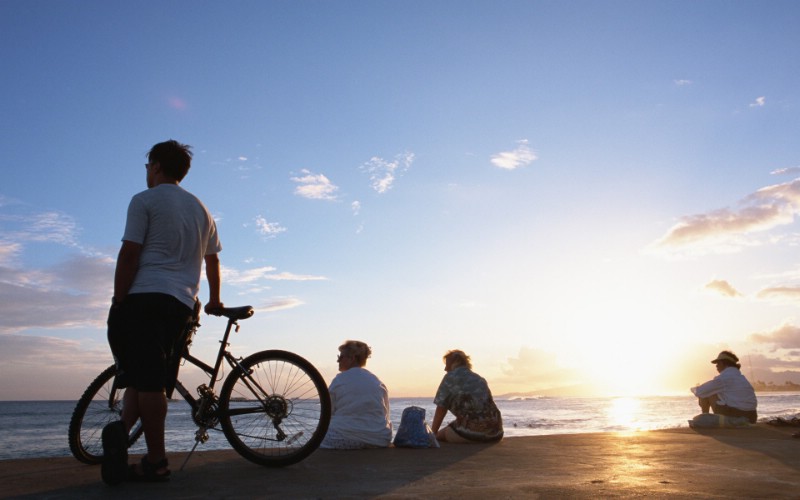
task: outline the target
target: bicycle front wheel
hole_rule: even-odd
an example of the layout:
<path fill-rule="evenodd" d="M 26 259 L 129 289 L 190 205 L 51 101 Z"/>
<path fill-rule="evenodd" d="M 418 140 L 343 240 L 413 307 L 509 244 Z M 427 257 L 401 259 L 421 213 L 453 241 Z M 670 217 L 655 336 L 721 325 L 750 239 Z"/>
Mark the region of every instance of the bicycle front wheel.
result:
<path fill-rule="evenodd" d="M 312 364 L 298 355 L 286 351 L 270 350 L 256 353 L 241 361 L 226 379 L 221 392 L 219 406 L 220 423 L 226 437 L 233 448 L 245 458 L 260 465 L 277 467 L 293 464 L 305 458 L 318 448 L 327 431 L 331 414 L 331 401 L 325 381 Z"/>
<path fill-rule="evenodd" d="M 113 364 L 106 369 L 89 385 L 75 407 L 68 429 L 68 438 L 70 450 L 75 458 L 84 463 L 92 465 L 101 463 L 103 454 L 101 436 L 103 428 L 110 422 L 120 420 L 122 407 L 122 395 L 124 391 L 117 388 L 114 383 L 116 368 Z M 142 434 L 141 423 L 137 421 L 129 436 L 129 446 L 133 444 Z"/>

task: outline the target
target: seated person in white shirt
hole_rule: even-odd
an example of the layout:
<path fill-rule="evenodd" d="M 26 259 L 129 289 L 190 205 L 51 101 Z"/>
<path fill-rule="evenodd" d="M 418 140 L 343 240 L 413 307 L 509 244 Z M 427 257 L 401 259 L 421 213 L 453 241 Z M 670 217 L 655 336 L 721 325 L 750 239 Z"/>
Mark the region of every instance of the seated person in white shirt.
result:
<path fill-rule="evenodd" d="M 388 447 L 391 441 L 392 431 L 387 387 L 373 374 L 364 368 L 367 360 L 371 355 L 371 348 L 363 342 L 348 340 L 338 348 L 340 353 L 337 359 L 340 373 L 336 375 L 329 387 L 332 405 L 332 416 L 327 433 L 320 447 L 330 449 L 354 449 Z"/>
<path fill-rule="evenodd" d="M 738 357 L 730 351 L 722 351 L 711 363 L 715 364 L 719 375 L 711 380 L 691 389 L 692 393 L 697 396 L 702 413 L 709 413 L 710 408 L 714 414 L 736 417 L 746 417 L 750 423 L 757 423 L 757 400 L 753 387 L 740 371 L 741 366 Z"/>

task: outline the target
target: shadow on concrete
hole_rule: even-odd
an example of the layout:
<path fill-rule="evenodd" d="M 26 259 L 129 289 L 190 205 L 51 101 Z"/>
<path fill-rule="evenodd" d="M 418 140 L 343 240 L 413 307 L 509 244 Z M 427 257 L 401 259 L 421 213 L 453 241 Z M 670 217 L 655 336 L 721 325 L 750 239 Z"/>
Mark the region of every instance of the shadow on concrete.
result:
<path fill-rule="evenodd" d="M 716 440 L 729 446 L 763 454 L 778 461 L 800 472 L 800 439 L 793 438 L 792 434 L 798 430 L 786 427 L 775 427 L 760 423 L 755 425 L 739 428 L 701 428 L 693 429 L 696 433 Z"/>
<path fill-rule="evenodd" d="M 443 443 L 441 449 L 407 449 L 397 448 L 347 451 L 331 450 L 319 450 L 300 463 L 283 468 L 267 468 L 250 463 L 232 451 L 199 452 L 194 454 L 183 471 L 177 471 L 187 454 L 170 455 L 172 477 L 169 482 L 156 484 L 138 483 L 125 483 L 112 487 L 100 482 L 100 467 L 82 465 L 69 458 L 59 459 L 58 482 L 27 485 L 25 494 L 13 498 L 108 499 L 159 498 L 203 499 L 212 498 L 357 498 L 382 496 L 411 485 L 452 466 L 494 445 L 474 444 L 463 445 Z M 41 469 L 31 473 L 43 477 Z M 1 493 L 0 498 L 9 498 Z"/>

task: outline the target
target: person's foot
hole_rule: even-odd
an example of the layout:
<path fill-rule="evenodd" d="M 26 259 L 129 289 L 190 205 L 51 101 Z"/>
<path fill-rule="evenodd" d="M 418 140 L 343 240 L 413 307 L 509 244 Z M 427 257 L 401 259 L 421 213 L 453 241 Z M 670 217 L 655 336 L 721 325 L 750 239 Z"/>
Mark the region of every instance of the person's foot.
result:
<path fill-rule="evenodd" d="M 103 448 L 103 456 L 101 464 L 101 478 L 106 484 L 113 485 L 119 484 L 125 480 L 127 476 L 128 458 L 127 450 L 128 446 L 128 434 L 123 421 L 116 421 L 108 424 L 104 427 L 101 437 Z"/>
<path fill-rule="evenodd" d="M 155 463 L 150 463 L 145 454 L 139 464 L 131 464 L 128 468 L 128 480 L 138 482 L 161 482 L 169 480 L 171 473 L 168 467 L 168 460 L 165 458 Z"/>

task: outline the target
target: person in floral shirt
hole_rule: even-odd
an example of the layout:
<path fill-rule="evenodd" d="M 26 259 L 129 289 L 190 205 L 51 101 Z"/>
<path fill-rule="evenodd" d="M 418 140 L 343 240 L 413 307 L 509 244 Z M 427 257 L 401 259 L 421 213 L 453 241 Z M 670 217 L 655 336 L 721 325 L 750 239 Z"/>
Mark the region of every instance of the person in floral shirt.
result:
<path fill-rule="evenodd" d="M 473 372 L 470 357 L 460 350 L 450 350 L 443 357 L 446 373 L 437 391 L 434 402 L 437 406 L 431 427 L 439 441 L 456 442 L 486 442 L 499 441 L 503 436 L 503 428 L 501 414 L 493 400 L 491 392 L 485 379 Z M 448 410 L 457 418 L 444 428 L 440 428 Z"/>

